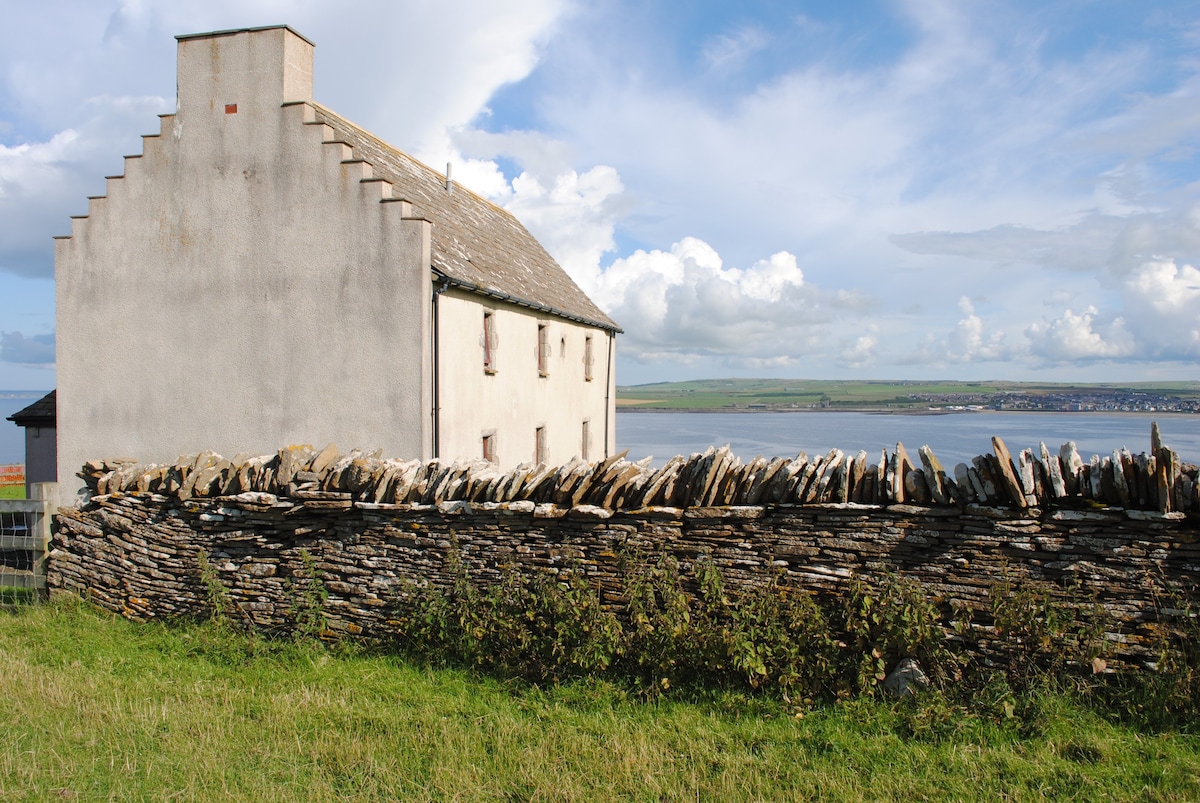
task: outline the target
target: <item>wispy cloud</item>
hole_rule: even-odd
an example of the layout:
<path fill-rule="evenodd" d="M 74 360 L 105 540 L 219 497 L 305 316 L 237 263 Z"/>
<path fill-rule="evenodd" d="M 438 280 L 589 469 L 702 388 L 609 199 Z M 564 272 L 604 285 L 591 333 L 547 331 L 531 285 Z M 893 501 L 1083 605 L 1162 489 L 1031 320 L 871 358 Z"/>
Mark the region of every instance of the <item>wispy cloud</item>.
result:
<path fill-rule="evenodd" d="M 0 147 L 0 270 L 23 276 L 53 276 L 51 241 L 54 235 L 70 233 L 69 213 L 86 213 L 86 195 L 102 194 L 104 187 L 104 176 L 122 173 L 122 154 L 141 152 L 136 126 L 151 126 L 156 114 L 167 108 L 167 100 L 154 97 L 112 97 L 103 96 L 86 101 L 79 127 L 59 131 L 46 140 Z"/>
<path fill-rule="evenodd" d="M 737 69 L 756 53 L 762 50 L 769 43 L 769 37 L 766 31 L 757 26 L 744 26 L 734 31 L 717 35 L 706 41 L 702 48 L 701 55 L 710 70 L 724 71 Z"/>
<path fill-rule="evenodd" d="M 29 365 L 52 365 L 55 361 L 55 334 L 33 335 L 27 336 L 19 332 L 0 332 L 0 359 L 6 362 Z"/>

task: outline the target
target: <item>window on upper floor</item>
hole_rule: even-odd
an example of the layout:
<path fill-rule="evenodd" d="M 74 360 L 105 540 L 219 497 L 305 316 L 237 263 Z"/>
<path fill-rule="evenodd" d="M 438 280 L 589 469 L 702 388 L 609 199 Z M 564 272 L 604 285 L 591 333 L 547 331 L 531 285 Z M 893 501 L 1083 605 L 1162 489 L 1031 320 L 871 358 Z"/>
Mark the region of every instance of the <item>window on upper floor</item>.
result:
<path fill-rule="evenodd" d="M 494 310 L 484 310 L 483 327 L 481 339 L 483 350 L 483 366 L 485 373 L 496 373 L 496 356 L 498 341 L 496 331 Z"/>
<path fill-rule="evenodd" d="M 551 348 L 549 342 L 549 326 L 546 324 L 539 324 L 537 332 L 537 366 L 539 375 L 543 377 L 548 376 L 549 363 L 551 354 Z"/>
<path fill-rule="evenodd" d="M 585 340 L 584 355 L 583 359 L 584 367 L 584 375 L 585 381 L 592 381 L 593 377 L 594 356 L 593 345 L 593 338 L 591 334 L 587 334 Z"/>

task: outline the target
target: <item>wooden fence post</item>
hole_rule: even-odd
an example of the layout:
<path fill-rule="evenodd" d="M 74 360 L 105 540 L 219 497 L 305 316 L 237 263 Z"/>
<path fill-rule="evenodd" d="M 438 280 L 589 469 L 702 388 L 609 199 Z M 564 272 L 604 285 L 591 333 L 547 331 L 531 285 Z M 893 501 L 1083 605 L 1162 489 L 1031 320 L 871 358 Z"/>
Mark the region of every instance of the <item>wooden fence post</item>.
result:
<path fill-rule="evenodd" d="M 40 503 L 33 512 L 29 535 L 33 542 L 34 559 L 32 567 L 34 588 L 41 599 L 48 599 L 48 586 L 46 580 L 46 567 L 52 530 L 53 517 L 58 503 L 58 484 L 54 482 L 41 482 L 31 484 L 31 500 Z"/>

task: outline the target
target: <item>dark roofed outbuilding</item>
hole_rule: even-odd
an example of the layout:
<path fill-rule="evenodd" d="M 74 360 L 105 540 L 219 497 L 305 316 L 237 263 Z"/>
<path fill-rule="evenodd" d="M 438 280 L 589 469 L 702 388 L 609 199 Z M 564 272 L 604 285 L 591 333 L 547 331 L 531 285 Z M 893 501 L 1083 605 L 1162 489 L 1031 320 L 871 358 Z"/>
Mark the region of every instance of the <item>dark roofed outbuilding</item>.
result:
<path fill-rule="evenodd" d="M 56 418 L 56 391 L 51 391 L 30 405 L 15 413 L 5 419 L 13 422 L 22 427 L 54 427 Z"/>
<path fill-rule="evenodd" d="M 25 463 L 26 495 L 30 497 L 32 484 L 42 482 L 57 482 L 56 403 L 56 390 L 51 392 L 6 419 L 25 429 Z"/>

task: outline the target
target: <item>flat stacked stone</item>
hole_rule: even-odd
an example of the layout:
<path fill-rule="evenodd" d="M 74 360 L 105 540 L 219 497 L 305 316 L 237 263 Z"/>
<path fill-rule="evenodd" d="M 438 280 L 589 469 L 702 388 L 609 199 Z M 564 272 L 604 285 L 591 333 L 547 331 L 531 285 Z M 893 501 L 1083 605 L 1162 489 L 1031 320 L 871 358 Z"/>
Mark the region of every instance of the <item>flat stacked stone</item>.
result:
<path fill-rule="evenodd" d="M 835 448 L 811 459 L 802 452 L 794 458 L 756 458 L 745 464 L 725 445 L 687 456 L 675 456 L 656 470 L 647 459 L 631 463 L 624 452 L 591 463 L 577 458 L 561 466 L 523 464 L 505 471 L 483 460 L 462 461 L 385 459 L 379 450 L 352 450 L 344 455 L 332 443 L 317 451 L 305 444 L 287 446 L 270 455 L 238 454 L 232 460 L 210 451 L 182 456 L 172 465 L 144 464 L 130 458 L 90 461 L 79 472 L 94 496 L 147 491 L 187 501 L 249 492 L 288 495 L 317 490 L 349 494 L 356 503 L 438 505 L 445 502 L 496 504 L 524 501 L 570 509 L 584 504 L 611 510 L 632 510 L 656 506 L 685 508 L 767 504 L 810 505 L 841 503 L 949 507 L 974 504 L 1006 508 L 1076 507 L 1092 503 L 1142 510 L 1200 512 L 1200 487 L 1195 466 L 1180 463 L 1178 455 L 1162 444 L 1161 433 L 1153 424 L 1150 453 L 1133 454 L 1124 447 L 1085 462 L 1070 441 L 1053 454 L 1044 443 L 1018 452 L 1016 461 L 1001 438 L 992 438 L 993 453 L 980 455 L 948 472 L 928 445 L 921 446 L 915 462 L 901 442 L 870 465 L 865 450 L 851 456 Z"/>

